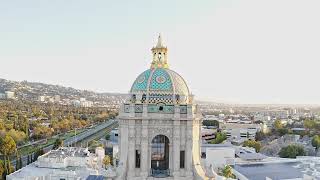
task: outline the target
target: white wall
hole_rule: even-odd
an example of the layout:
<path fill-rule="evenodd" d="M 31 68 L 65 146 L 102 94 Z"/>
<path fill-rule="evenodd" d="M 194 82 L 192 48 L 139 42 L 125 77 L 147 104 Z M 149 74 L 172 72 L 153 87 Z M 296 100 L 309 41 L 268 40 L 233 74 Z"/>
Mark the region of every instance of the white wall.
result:
<path fill-rule="evenodd" d="M 235 149 L 231 147 L 215 147 L 211 148 L 206 148 L 206 163 L 209 167 L 211 163 L 213 167 L 222 167 L 225 165 L 234 165 L 235 153 Z"/>

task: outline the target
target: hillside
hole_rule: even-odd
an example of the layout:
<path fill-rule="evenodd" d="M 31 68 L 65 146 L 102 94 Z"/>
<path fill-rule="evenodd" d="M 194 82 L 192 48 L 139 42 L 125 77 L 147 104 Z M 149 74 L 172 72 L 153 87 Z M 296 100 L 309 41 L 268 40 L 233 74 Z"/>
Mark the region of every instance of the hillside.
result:
<path fill-rule="evenodd" d="M 119 103 L 125 99 L 126 95 L 117 93 L 98 93 L 91 91 L 75 89 L 75 88 L 49 84 L 35 82 L 21 81 L 22 82 L 17 81 L 13 81 L 4 79 L 0 79 L 0 93 L 7 91 L 11 91 L 15 92 L 15 96 L 19 99 L 24 100 L 34 101 L 38 100 L 39 96 L 54 96 L 59 95 L 61 99 L 68 99 L 72 100 L 74 99 L 85 98 L 90 101 L 97 102 L 104 102 L 115 101 Z"/>

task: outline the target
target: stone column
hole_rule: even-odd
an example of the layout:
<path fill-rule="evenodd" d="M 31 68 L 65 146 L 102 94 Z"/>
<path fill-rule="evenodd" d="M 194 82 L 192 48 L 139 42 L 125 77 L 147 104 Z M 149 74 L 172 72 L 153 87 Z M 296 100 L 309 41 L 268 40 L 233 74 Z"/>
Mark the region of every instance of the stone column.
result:
<path fill-rule="evenodd" d="M 172 144 L 174 143 L 170 142 L 169 143 L 169 165 L 170 175 L 172 175 L 173 165 L 173 156 L 172 158 L 173 154 L 173 145 Z"/>
<path fill-rule="evenodd" d="M 129 120 L 129 135 L 128 152 L 128 176 L 130 177 L 134 177 L 135 175 L 135 120 Z"/>
<path fill-rule="evenodd" d="M 148 175 L 148 169 L 149 171 L 148 164 L 148 153 L 149 155 L 148 148 L 149 150 L 148 141 L 148 120 L 143 119 L 142 121 L 141 138 L 141 171 L 141 176 L 143 177 L 147 177 Z"/>
<path fill-rule="evenodd" d="M 173 125 L 173 159 L 173 175 L 174 177 L 178 177 L 180 174 L 180 120 L 174 120 Z"/>
<path fill-rule="evenodd" d="M 130 117 L 135 117 L 135 104 L 130 104 L 129 108 L 130 108 L 129 118 Z"/>
<path fill-rule="evenodd" d="M 174 108 L 174 118 L 175 120 L 180 119 L 180 106 L 179 105 L 175 105 Z"/>
<path fill-rule="evenodd" d="M 192 175 L 192 145 L 193 141 L 192 136 L 192 120 L 188 120 L 187 122 L 186 135 L 186 141 L 185 158 L 185 167 L 187 177 Z"/>

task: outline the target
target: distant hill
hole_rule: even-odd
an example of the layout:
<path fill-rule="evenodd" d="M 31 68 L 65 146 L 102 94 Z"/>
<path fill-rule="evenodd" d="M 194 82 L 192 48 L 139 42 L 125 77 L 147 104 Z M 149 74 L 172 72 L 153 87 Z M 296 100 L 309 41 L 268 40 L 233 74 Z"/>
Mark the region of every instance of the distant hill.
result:
<path fill-rule="evenodd" d="M 0 93 L 7 91 L 13 91 L 18 99 L 29 100 L 33 101 L 38 100 L 39 96 L 52 96 L 59 95 L 63 99 L 74 99 L 85 98 L 90 101 L 117 101 L 122 102 L 126 98 L 126 94 L 114 93 L 99 93 L 91 91 L 85 90 L 81 90 L 70 87 L 64 87 L 64 86 L 48 84 L 36 82 L 21 81 L 21 82 L 17 81 L 13 81 L 4 79 L 0 79 Z"/>

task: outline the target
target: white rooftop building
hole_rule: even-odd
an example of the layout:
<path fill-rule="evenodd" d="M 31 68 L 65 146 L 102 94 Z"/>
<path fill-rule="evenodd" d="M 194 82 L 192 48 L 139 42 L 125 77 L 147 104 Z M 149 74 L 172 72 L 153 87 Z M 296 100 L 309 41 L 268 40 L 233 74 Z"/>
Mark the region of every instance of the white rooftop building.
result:
<path fill-rule="evenodd" d="M 108 172 L 103 168 L 102 161 L 104 157 L 104 148 L 97 149 L 95 154 L 90 153 L 87 148 L 78 148 L 72 147 L 68 148 L 64 147 L 57 150 L 53 150 L 39 157 L 37 161 L 7 176 L 7 180 L 59 180 L 63 179 L 68 180 L 73 180 L 88 179 L 88 177 L 99 176 L 107 176 Z"/>

